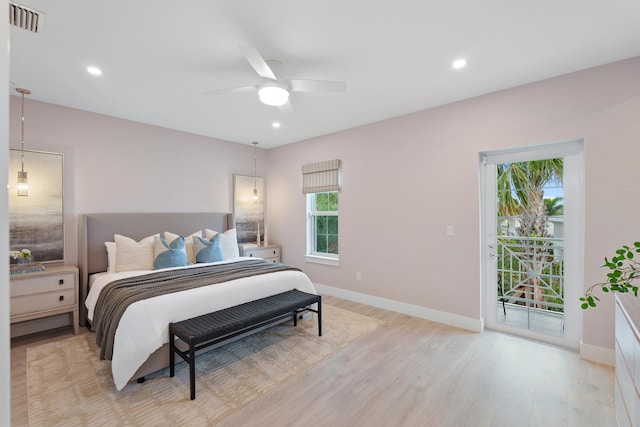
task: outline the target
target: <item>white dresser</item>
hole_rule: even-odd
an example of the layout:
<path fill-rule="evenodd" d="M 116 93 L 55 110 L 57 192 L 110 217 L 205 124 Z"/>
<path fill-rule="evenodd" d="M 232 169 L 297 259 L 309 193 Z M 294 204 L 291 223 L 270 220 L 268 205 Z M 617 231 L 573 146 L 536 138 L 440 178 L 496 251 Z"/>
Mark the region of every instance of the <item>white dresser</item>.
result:
<path fill-rule="evenodd" d="M 280 245 L 266 245 L 262 244 L 259 246 L 255 243 L 240 243 L 239 246 L 241 256 L 253 257 L 262 258 L 268 261 L 275 262 L 280 262 L 281 258 Z"/>
<path fill-rule="evenodd" d="M 638 330 L 640 323 L 640 299 L 628 294 L 616 295 L 615 320 L 615 351 L 616 355 L 615 370 L 615 403 L 618 425 L 622 427 L 632 426 L 640 427 L 640 334 Z"/>
<path fill-rule="evenodd" d="M 68 265 L 61 266 L 47 266 L 45 271 L 10 275 L 10 323 L 14 323 L 66 313 L 72 313 L 74 331 L 75 335 L 79 332 L 78 303 L 78 267 Z"/>

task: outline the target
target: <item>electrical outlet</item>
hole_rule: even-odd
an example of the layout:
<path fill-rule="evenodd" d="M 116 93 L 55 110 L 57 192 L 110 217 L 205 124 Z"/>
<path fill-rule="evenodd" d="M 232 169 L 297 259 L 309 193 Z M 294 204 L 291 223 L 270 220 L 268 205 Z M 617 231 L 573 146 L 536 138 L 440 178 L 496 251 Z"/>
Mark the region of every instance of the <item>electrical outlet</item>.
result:
<path fill-rule="evenodd" d="M 446 229 L 446 235 L 449 236 L 453 236 L 454 234 L 454 230 L 453 226 L 447 226 Z"/>
<path fill-rule="evenodd" d="M 360 272 L 357 272 L 356 275 L 356 280 L 358 281 L 362 280 L 362 276 Z"/>

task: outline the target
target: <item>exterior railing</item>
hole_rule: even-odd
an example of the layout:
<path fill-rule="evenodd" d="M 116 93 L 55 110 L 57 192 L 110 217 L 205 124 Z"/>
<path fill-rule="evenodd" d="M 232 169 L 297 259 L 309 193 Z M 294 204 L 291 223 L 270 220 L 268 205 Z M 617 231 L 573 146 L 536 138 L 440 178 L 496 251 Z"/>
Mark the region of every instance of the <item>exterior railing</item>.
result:
<path fill-rule="evenodd" d="M 562 238 L 549 238 L 510 236 L 499 236 L 497 253 L 498 293 L 498 302 L 522 305 L 528 307 L 564 313 L 564 254 Z"/>

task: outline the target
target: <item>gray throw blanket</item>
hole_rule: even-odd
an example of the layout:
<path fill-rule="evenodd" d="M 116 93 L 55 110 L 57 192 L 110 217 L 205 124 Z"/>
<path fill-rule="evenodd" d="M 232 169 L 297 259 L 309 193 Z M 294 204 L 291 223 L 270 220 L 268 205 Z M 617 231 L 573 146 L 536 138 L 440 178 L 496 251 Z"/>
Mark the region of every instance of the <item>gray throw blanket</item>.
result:
<path fill-rule="evenodd" d="M 134 277 L 114 281 L 105 286 L 101 292 L 95 307 L 93 323 L 96 333 L 96 342 L 100 349 L 100 359 L 112 359 L 115 334 L 120 319 L 129 305 L 138 301 L 162 295 L 219 283 L 251 276 L 281 271 L 294 270 L 301 271 L 297 268 L 279 263 L 268 262 L 260 259 L 240 261 L 228 264 L 208 265 L 184 269 L 160 271 Z"/>

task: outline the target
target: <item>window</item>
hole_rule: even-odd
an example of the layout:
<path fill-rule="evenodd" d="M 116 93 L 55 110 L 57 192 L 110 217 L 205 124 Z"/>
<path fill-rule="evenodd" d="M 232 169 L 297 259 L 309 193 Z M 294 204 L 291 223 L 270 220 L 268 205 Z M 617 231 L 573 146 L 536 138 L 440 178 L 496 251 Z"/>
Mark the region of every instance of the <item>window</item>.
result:
<path fill-rule="evenodd" d="M 307 243 L 307 261 L 333 265 L 338 265 L 339 244 L 338 235 L 338 191 L 331 192 L 311 193 L 307 194 L 307 230 L 308 234 Z"/>

